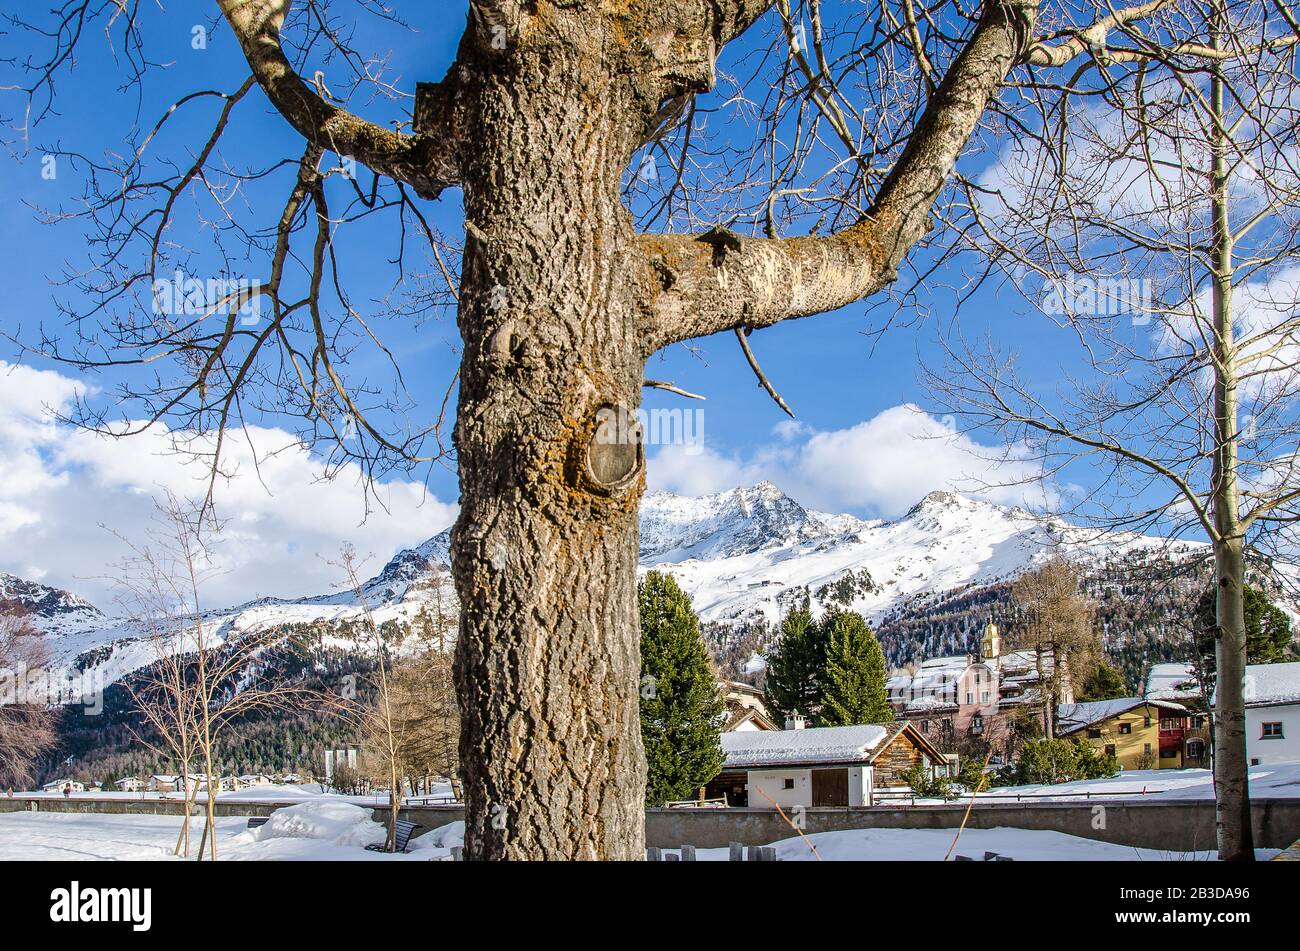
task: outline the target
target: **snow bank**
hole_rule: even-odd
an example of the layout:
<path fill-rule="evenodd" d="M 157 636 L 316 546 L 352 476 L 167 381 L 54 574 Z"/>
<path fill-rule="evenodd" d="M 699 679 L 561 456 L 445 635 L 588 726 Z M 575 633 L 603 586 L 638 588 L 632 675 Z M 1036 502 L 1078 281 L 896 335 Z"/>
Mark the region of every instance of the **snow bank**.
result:
<path fill-rule="evenodd" d="M 465 821 L 456 821 L 440 827 L 428 833 L 412 839 L 410 843 L 410 851 L 430 849 L 449 850 L 453 848 L 463 846 L 465 833 Z"/>
<path fill-rule="evenodd" d="M 959 838 L 954 854 L 981 861 L 986 851 L 1020 861 L 1213 861 L 1216 854 L 1210 851 L 1179 852 L 1131 847 L 1082 838 L 1055 831 L 1000 827 L 989 829 L 966 829 Z M 943 861 L 953 846 L 956 831 L 951 829 L 864 829 L 810 834 L 807 838 L 793 837 L 772 843 L 780 861 Z M 728 861 L 728 849 L 697 849 L 697 861 Z M 1277 853 L 1277 849 L 1256 849 L 1257 859 L 1267 860 Z"/>
<path fill-rule="evenodd" d="M 323 800 L 308 802 L 280 809 L 272 813 L 268 821 L 253 833 L 258 842 L 281 838 L 322 840 L 337 846 L 363 847 L 384 842 L 386 834 L 383 825 L 371 819 L 371 810 L 344 802 Z"/>
<path fill-rule="evenodd" d="M 1120 801 L 1151 799 L 1189 799 L 1212 800 L 1214 796 L 1212 771 L 1204 769 L 1157 769 L 1153 770 L 1126 770 L 1114 777 L 1076 781 L 1060 784 L 992 787 L 980 796 L 996 801 L 1022 796 L 1026 798 L 1049 797 L 1054 801 L 1104 798 L 1109 795 Z M 1300 761 L 1249 767 L 1249 779 L 1252 798 L 1300 799 Z"/>

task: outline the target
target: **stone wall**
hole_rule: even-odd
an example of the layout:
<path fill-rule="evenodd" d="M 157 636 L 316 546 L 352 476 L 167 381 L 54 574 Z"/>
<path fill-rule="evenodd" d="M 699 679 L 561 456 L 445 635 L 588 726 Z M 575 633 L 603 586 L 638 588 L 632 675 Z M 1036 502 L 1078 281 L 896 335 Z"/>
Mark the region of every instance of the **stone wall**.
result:
<path fill-rule="evenodd" d="M 1215 849 L 1213 801 L 1136 801 L 1092 802 L 978 803 L 971 811 L 968 828 L 1007 827 L 1054 831 L 1124 845 L 1177 852 Z M 647 809 L 647 846 L 673 848 L 689 843 L 699 848 L 724 847 L 731 842 L 762 846 L 797 834 L 774 810 L 750 808 L 724 809 Z M 957 829 L 967 809 L 965 803 L 939 805 L 854 808 L 814 808 L 803 811 L 805 833 L 871 828 Z M 182 804 L 176 801 L 104 799 L 83 796 L 67 799 L 0 797 L 0 813 L 34 808 L 50 812 L 93 812 L 111 814 L 180 814 Z M 1252 803 L 1256 847 L 1285 848 L 1300 839 L 1300 799 L 1254 800 Z M 463 818 L 462 806 L 436 806 L 404 809 L 401 817 L 422 824 L 421 834 Z M 217 802 L 219 816 L 264 815 L 293 803 Z M 375 819 L 383 821 L 387 809 L 374 809 Z"/>

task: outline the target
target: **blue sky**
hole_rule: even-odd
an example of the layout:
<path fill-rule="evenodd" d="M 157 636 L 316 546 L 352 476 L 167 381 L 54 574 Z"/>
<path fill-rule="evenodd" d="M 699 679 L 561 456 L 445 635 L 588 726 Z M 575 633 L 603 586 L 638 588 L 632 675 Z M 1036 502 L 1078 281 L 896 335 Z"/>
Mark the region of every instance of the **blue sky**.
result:
<path fill-rule="evenodd" d="M 870 516 L 895 516 L 930 490 L 960 483 L 972 472 L 990 476 L 988 465 L 961 453 L 966 440 L 947 448 L 916 436 L 943 434 L 943 424 L 907 407 L 931 405 L 918 380 L 917 361 L 938 359 L 931 324 L 900 324 L 879 337 L 867 334 L 889 314 L 863 304 L 756 333 L 750 340 L 764 368 L 799 416 L 793 426 L 759 388 L 730 335 L 672 349 L 652 359 L 646 374 L 708 396 L 702 404 L 647 390 L 646 406 L 704 410 L 705 451 L 651 453 L 650 486 L 690 492 L 713 491 L 769 477 L 808 505 Z M 99 33 L 82 50 L 75 70 L 61 77 L 54 115 L 33 130 L 27 151 L 9 159 L 0 182 L 0 208 L 8 253 L 0 257 L 0 323 L 31 341 L 38 324 L 61 325 L 52 298 L 85 309 L 88 298 L 53 284 L 63 271 L 80 272 L 92 261 L 80 223 L 41 224 L 36 209 L 76 208 L 86 172 L 65 159 L 52 182 L 41 175 L 50 146 L 96 156 L 124 148 L 125 129 L 150 125 L 181 89 L 236 87 L 246 68 L 228 32 L 216 24 L 203 50 L 192 47 L 197 20 L 191 3 L 179 3 L 172 12 L 145 20 L 152 59 L 161 63 L 139 96 L 105 77 L 122 74 Z M 103 527 L 131 535 L 147 520 L 150 486 L 194 484 L 172 460 L 143 464 L 144 446 L 94 446 L 38 419 L 41 405 L 67 408 L 69 396 L 87 385 L 90 399 L 112 404 L 112 385 L 132 375 L 118 371 L 87 379 L 28 353 L 22 374 L 13 368 L 17 349 L 0 341 L 0 386 L 10 394 L 8 437 L 0 430 L 0 447 L 27 461 L 7 475 L 11 498 L 0 497 L 0 568 L 107 597 L 101 576 L 119 548 Z M 376 565 L 400 545 L 417 543 L 454 517 L 455 475 L 446 466 L 392 479 L 385 498 L 391 509 L 365 515 L 354 479 L 317 487 L 313 457 L 302 454 L 261 491 L 251 484 L 226 494 L 223 513 L 238 529 L 213 600 L 316 593 L 334 576 L 324 561 L 344 538 L 353 538 Z M 1032 316 L 1018 296 L 989 288 L 962 307 L 961 328 L 972 339 L 988 333 L 1023 352 L 1022 378 L 1050 390 L 1068 357 L 1053 326 Z M 440 2 L 415 15 L 416 35 L 363 23 L 357 46 L 391 52 L 391 79 L 404 89 L 444 74 L 463 24 L 463 2 Z M 426 322 L 388 321 L 382 333 L 401 363 L 420 410 L 432 414 L 454 368 L 455 324 L 445 314 Z M 349 292 L 357 299 L 380 298 L 392 284 L 393 229 L 360 225 L 342 238 Z M 238 108 L 239 132 L 223 156 L 234 165 L 301 149 L 296 136 L 255 91 Z M 163 145 L 182 156 L 196 148 L 215 113 L 207 106 L 181 119 Z M 283 203 L 285 187 L 250 185 L 240 202 L 264 225 Z M 460 234 L 458 193 L 424 205 L 433 222 L 451 236 Z M 209 243 L 190 215 L 175 233 L 213 267 Z M 951 301 L 936 287 L 961 275 L 948 270 L 923 297 L 937 315 L 951 315 Z M 279 419 L 259 419 L 269 442 L 290 440 Z M 11 127 L 21 115 L 21 102 L 10 93 L 0 110 Z M 383 362 L 368 354 L 355 368 L 383 375 Z M 1019 488 L 994 497 L 1018 502 Z"/>

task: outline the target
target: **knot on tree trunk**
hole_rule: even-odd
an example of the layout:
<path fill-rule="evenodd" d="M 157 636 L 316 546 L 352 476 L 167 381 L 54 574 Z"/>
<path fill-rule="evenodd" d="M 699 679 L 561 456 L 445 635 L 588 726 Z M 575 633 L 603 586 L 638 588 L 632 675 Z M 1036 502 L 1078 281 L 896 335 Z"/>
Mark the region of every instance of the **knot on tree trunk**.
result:
<path fill-rule="evenodd" d="M 717 51 L 714 37 L 710 34 L 695 36 L 684 34 L 665 26 L 645 38 L 644 43 L 653 61 L 651 72 L 665 85 L 665 96 L 674 96 L 692 92 L 707 92 L 713 89 L 716 81 L 715 66 Z"/>
<path fill-rule="evenodd" d="M 573 445 L 569 468 L 571 483 L 586 492 L 605 497 L 621 495 L 637 483 L 644 470 L 645 461 L 643 428 L 636 414 L 625 407 L 606 404 L 598 409 Z"/>

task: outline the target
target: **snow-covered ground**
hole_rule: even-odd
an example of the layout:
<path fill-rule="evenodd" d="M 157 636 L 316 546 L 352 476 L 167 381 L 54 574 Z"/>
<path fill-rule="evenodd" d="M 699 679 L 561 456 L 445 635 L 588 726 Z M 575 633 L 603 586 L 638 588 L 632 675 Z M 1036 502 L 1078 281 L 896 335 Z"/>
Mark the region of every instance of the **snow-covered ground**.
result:
<path fill-rule="evenodd" d="M 1051 831 L 1004 828 L 964 830 L 953 854 L 981 861 L 986 851 L 1021 861 L 1210 861 L 1216 859 L 1213 851 L 1175 852 L 1122 846 Z M 820 833 L 773 842 L 779 861 L 943 861 L 953 844 L 955 829 L 867 829 Z M 729 857 L 728 849 L 700 849 L 695 856 L 702 861 L 726 861 Z M 1257 849 L 1257 857 L 1268 860 L 1280 850 Z"/>
<path fill-rule="evenodd" d="M 463 839 L 463 823 L 457 822 L 413 840 L 411 853 L 394 855 L 368 851 L 363 846 L 383 841 L 384 830 L 363 808 L 335 801 L 309 803 L 280 810 L 260 829 L 248 830 L 245 818 L 224 818 L 217 820 L 218 859 L 226 861 L 446 861 Z M 28 860 L 63 861 L 180 861 L 171 854 L 181 825 L 179 817 L 21 812 L 0 814 L 0 861 Z M 954 853 L 980 860 L 987 850 L 1017 860 L 1117 861 L 1211 861 L 1212 852 L 1171 852 L 1120 846 L 1049 831 L 997 828 L 965 830 Z M 951 849 L 955 831 L 877 829 L 822 833 L 774 842 L 779 860 L 794 861 L 841 860 L 909 861 L 941 861 Z M 700 849 L 696 859 L 704 861 L 727 861 L 727 849 Z M 1256 850 L 1260 858 L 1270 858 L 1277 850 Z M 202 820 L 195 820 L 192 830 L 196 843 Z"/>
<path fill-rule="evenodd" d="M 1086 780 L 1054 785 L 1033 785 L 992 788 L 980 796 L 996 801 L 1008 797 L 1021 796 L 1025 798 L 1050 795 L 1053 801 L 1114 796 L 1125 801 L 1135 799 L 1214 799 L 1212 771 L 1201 769 L 1167 769 L 1163 770 L 1127 771 L 1108 779 Z M 1252 766 L 1249 771 L 1251 796 L 1261 798 L 1300 798 L 1300 762 Z"/>
<path fill-rule="evenodd" d="M 229 861 L 279 860 L 284 861 L 423 861 L 448 859 L 452 847 L 461 844 L 464 824 L 457 823 L 413 840 L 410 854 L 388 854 L 366 850 L 365 845 L 384 842 L 384 826 L 372 820 L 368 809 L 338 800 L 311 802 L 279 810 L 261 828 L 249 830 L 246 817 L 219 818 L 216 822 L 218 859 Z M 0 861 L 29 860 L 58 861 L 180 861 L 172 853 L 181 828 L 181 817 L 71 813 L 16 812 L 0 814 Z M 191 819 L 191 840 L 196 851 L 202 829 L 202 817 Z"/>

